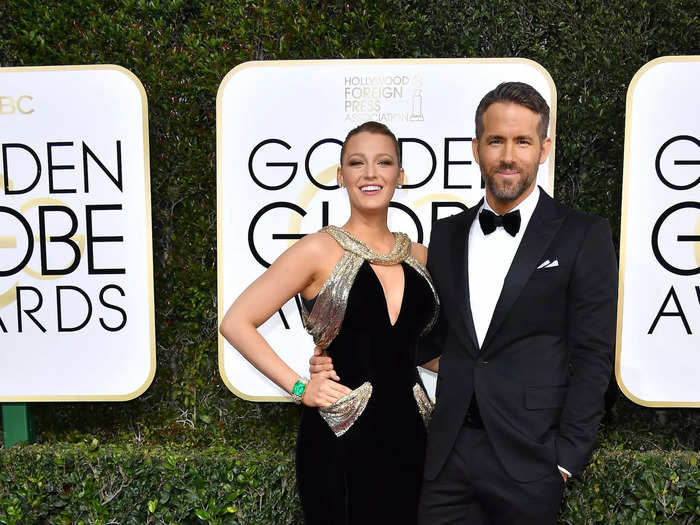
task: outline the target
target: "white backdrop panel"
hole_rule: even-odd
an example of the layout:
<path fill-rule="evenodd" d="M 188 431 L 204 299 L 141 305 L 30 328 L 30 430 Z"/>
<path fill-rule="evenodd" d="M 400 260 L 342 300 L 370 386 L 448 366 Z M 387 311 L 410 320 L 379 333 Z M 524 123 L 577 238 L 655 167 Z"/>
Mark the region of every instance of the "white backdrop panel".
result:
<path fill-rule="evenodd" d="M 386 123 L 402 143 L 404 169 L 409 187 L 396 192 L 389 218 L 391 230 L 407 232 L 413 240 L 428 244 L 433 215 L 443 217 L 460 211 L 458 205 L 471 206 L 483 196 L 479 167 L 473 161 L 471 142 L 474 132 L 474 112 L 482 96 L 501 82 L 519 80 L 535 86 L 552 107 L 550 136 L 555 128 L 556 94 L 550 75 L 535 62 L 519 59 L 456 59 L 408 60 L 359 60 L 256 62 L 242 64 L 231 71 L 220 85 L 217 108 L 219 319 L 237 296 L 293 241 L 292 236 L 314 232 L 327 223 L 341 225 L 348 219 L 349 207 L 344 192 L 334 188 L 341 141 L 350 129 L 370 119 Z M 299 374 L 308 375 L 308 359 L 314 349 L 310 338 L 304 331 L 296 302 L 291 300 L 260 329 L 274 349 Z M 220 375 L 231 390 L 243 398 L 258 400 L 287 400 L 287 394 L 263 377 L 220 337 L 219 344 Z M 538 182 L 547 192 L 552 193 L 554 155 L 539 170 Z M 430 389 L 435 379 L 425 376 Z"/>
<path fill-rule="evenodd" d="M 624 174 L 616 373 L 620 387 L 631 400 L 647 406 L 700 406 L 700 335 L 700 173 L 700 103 L 697 87 L 700 82 L 700 57 L 663 57 L 648 63 L 635 75 L 628 90 Z"/>
<path fill-rule="evenodd" d="M 0 68 L 0 138 L 2 162 L 2 192 L 0 204 L 0 401 L 125 400 L 138 396 L 150 385 L 155 369 L 150 198 L 146 94 L 135 75 L 118 66 Z"/>

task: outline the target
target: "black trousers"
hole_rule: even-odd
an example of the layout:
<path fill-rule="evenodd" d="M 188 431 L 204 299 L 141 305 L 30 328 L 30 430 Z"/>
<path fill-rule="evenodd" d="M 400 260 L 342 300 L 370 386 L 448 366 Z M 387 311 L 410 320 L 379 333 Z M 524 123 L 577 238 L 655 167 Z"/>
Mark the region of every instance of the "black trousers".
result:
<path fill-rule="evenodd" d="M 484 429 L 465 426 L 461 429 L 455 445 L 440 474 L 432 481 L 424 480 L 418 514 L 418 525 L 516 525 L 555 525 L 563 493 L 564 482 L 556 466 L 552 465 L 552 474 L 534 482 L 522 483 L 515 481 L 506 473 L 495 454 Z"/>

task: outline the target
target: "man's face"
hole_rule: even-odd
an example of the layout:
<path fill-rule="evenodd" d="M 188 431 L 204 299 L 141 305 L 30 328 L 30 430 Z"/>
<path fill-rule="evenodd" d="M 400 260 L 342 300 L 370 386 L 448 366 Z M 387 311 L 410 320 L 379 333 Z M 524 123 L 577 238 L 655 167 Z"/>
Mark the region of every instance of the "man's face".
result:
<path fill-rule="evenodd" d="M 472 142 L 474 157 L 480 167 L 486 190 L 486 197 L 491 207 L 498 213 L 504 213 L 513 208 L 528 196 L 535 187 L 538 166 L 546 160 L 552 142 L 548 137 L 541 141 L 536 130 L 541 116 L 524 106 L 512 102 L 505 103 L 497 102 L 490 105 L 483 115 L 483 133 L 479 139 Z"/>

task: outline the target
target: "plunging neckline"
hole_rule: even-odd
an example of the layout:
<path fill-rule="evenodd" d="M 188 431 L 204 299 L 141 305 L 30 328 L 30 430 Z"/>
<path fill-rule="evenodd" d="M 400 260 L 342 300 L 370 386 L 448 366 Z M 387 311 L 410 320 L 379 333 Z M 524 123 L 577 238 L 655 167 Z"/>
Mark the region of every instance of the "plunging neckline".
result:
<path fill-rule="evenodd" d="M 352 289 L 359 274 L 365 271 L 362 267 L 363 263 L 370 263 L 365 256 L 367 251 L 356 241 L 350 238 L 348 234 L 337 227 L 328 226 L 320 230 L 333 238 L 344 251 L 315 297 L 310 300 L 301 297 L 302 319 L 307 330 L 312 336 L 316 345 L 326 349 L 334 340 L 341 330 L 344 323 Z M 373 311 L 372 320 L 389 330 L 404 322 L 404 317 L 413 317 L 413 308 L 407 309 L 408 301 L 413 301 L 415 294 L 412 289 L 417 278 L 424 280 L 432 293 L 434 301 L 433 315 L 423 329 L 423 333 L 434 325 L 438 313 L 439 301 L 427 270 L 411 253 L 412 244 L 406 233 L 394 233 L 396 240 L 401 243 L 401 250 L 395 250 L 397 258 L 391 262 L 383 261 L 387 267 L 401 263 L 404 282 L 398 311 L 392 323 L 387 296 L 377 274 L 372 266 L 372 272 L 380 287 L 381 297 L 366 288 L 365 305 Z M 384 314 L 378 311 L 382 297 L 384 301 Z M 410 267 L 413 272 L 407 272 L 406 267 Z M 371 288 L 373 284 L 366 283 Z"/>
<path fill-rule="evenodd" d="M 367 264 L 376 281 L 382 293 L 384 301 L 384 310 L 386 314 L 386 317 L 390 327 L 395 327 L 399 320 L 403 311 L 403 307 L 406 293 L 406 272 L 403 261 L 396 264 L 401 268 L 403 279 L 403 288 L 401 294 L 401 299 L 399 303 L 399 309 L 395 318 L 392 322 L 387 293 L 381 280 L 369 261 L 368 260 L 364 260 L 363 264 Z"/>

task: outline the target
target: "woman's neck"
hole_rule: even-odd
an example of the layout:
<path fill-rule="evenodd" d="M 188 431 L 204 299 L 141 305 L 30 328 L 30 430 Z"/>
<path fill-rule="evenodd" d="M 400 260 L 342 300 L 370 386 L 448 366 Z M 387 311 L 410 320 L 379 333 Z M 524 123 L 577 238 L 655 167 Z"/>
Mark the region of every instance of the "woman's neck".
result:
<path fill-rule="evenodd" d="M 387 225 L 386 214 L 382 216 L 368 217 L 358 217 L 352 214 L 348 221 L 342 228 L 366 244 L 372 249 L 378 253 L 389 253 L 394 246 L 395 240 Z"/>

